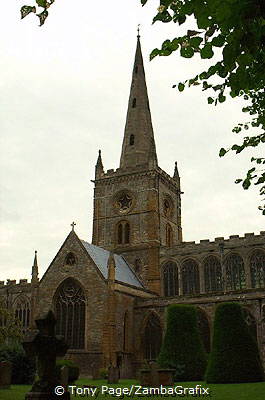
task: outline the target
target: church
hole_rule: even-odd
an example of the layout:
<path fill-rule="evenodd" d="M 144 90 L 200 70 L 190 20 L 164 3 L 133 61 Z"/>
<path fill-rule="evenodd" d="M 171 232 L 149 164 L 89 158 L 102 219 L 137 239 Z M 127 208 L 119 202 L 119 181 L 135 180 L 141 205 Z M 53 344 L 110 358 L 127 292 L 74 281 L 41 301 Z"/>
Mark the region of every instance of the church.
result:
<path fill-rule="evenodd" d="M 92 244 L 78 237 L 74 222 L 70 232 L 41 279 L 38 273 L 37 252 L 34 257 L 31 282 L 22 279 L 18 282 L 10 280 L 0 282 L 0 301 L 20 319 L 25 331 L 34 325 L 34 319 L 41 312 L 53 309 L 57 319 L 56 332 L 64 336 L 69 346 L 67 357 L 78 364 L 83 376 L 95 375 L 97 371 L 112 364 L 119 367 L 121 378 L 132 378 L 145 363 L 156 358 L 159 352 L 166 326 L 166 309 L 169 304 L 192 304 L 198 309 L 199 329 L 206 351 L 210 351 L 214 316 L 216 305 L 222 302 L 235 301 L 243 306 L 245 317 L 251 331 L 257 340 L 262 358 L 265 366 L 265 230 L 258 235 L 247 233 L 243 236 L 233 235 L 228 238 L 216 237 L 214 241 L 202 240 L 198 243 L 183 241 L 181 219 L 181 185 L 176 162 L 172 177 L 158 166 L 157 156 L 139 35 L 138 33 L 126 122 L 121 152 L 119 168 L 105 171 L 100 150 L 95 168 L 94 187 L 93 230 Z"/>

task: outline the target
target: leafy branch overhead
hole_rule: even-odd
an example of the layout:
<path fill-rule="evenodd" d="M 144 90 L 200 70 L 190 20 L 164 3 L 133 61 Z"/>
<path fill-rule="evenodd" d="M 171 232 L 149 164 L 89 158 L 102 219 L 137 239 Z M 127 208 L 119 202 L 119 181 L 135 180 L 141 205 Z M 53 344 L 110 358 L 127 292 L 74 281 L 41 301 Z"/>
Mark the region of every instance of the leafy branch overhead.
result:
<path fill-rule="evenodd" d="M 246 101 L 246 106 L 241 110 L 251 116 L 251 121 L 244 123 L 240 123 L 233 129 L 234 133 L 242 133 L 251 127 L 259 130 L 255 136 L 248 136 L 244 137 L 241 144 L 234 144 L 229 150 L 221 149 L 219 155 L 223 156 L 230 150 L 239 153 L 248 147 L 264 146 L 265 138 L 265 0 L 161 0 L 153 23 L 159 21 L 164 23 L 173 22 L 181 25 L 188 21 L 189 17 L 193 17 L 198 25 L 194 30 L 187 30 L 185 35 L 177 37 L 172 40 L 165 40 L 160 49 L 156 48 L 150 53 L 150 59 L 160 56 L 168 56 L 174 52 L 179 50 L 181 57 L 191 58 L 197 54 L 202 59 L 211 59 L 219 48 L 220 61 L 213 63 L 208 70 L 200 72 L 192 78 L 173 86 L 181 92 L 187 87 L 201 85 L 202 89 L 211 91 L 207 103 L 216 105 L 225 102 L 228 96 L 233 98 L 240 97 Z M 265 196 L 265 159 L 252 157 L 251 161 L 256 164 L 247 173 L 245 179 L 237 179 L 235 183 L 241 183 L 244 189 L 248 189 L 252 183 L 260 186 L 260 195 Z M 265 205 L 259 207 L 265 216 Z M 148 0 L 141 0 L 142 5 L 146 4 Z"/>
<path fill-rule="evenodd" d="M 55 0 L 49 0 L 51 1 L 43 0 L 35 0 L 36 5 L 32 6 L 25 5 L 21 7 L 21 11 L 20 9 L 21 15 L 21 19 L 25 18 L 28 15 L 34 12 L 39 19 L 40 25 L 41 27 L 45 22 L 46 18 L 48 17 L 48 13 L 47 9 L 53 4 Z M 37 8 L 41 10 L 40 11 L 37 15 Z"/>

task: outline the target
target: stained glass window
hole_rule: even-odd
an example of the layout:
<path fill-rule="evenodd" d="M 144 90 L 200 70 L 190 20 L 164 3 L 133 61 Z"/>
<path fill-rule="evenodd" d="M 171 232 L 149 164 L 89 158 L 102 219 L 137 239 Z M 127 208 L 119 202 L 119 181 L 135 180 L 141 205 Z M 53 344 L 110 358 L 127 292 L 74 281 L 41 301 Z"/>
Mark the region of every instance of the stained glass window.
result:
<path fill-rule="evenodd" d="M 227 257 L 225 261 L 226 275 L 226 286 L 227 290 L 238 290 L 246 287 L 245 279 L 245 275 L 244 264 L 242 257 L 237 254 L 232 254 Z"/>
<path fill-rule="evenodd" d="M 145 359 L 150 360 L 156 360 L 159 354 L 162 342 L 162 331 L 159 319 L 155 314 L 151 314 L 147 322 L 144 333 Z"/>
<path fill-rule="evenodd" d="M 168 262 L 164 267 L 163 271 L 164 289 L 164 296 L 169 297 L 178 295 L 178 270 L 176 264 L 172 262 Z"/>
<path fill-rule="evenodd" d="M 257 288 L 264 288 L 265 286 L 265 252 L 261 250 L 256 250 L 252 255 L 250 260 L 250 264 L 251 280 L 252 287 Z"/>
<path fill-rule="evenodd" d="M 217 257 L 212 256 L 208 256 L 204 262 L 204 269 L 205 287 L 205 291 L 208 292 L 214 292 L 222 290 L 223 286 L 222 277 L 222 271 L 221 264 Z"/>
<path fill-rule="evenodd" d="M 84 349 L 85 325 L 85 298 L 84 293 L 81 287 L 74 279 L 68 278 L 62 283 L 58 289 L 55 300 L 55 309 L 57 321 L 56 328 L 56 333 L 63 336 L 71 349 Z"/>
<path fill-rule="evenodd" d="M 195 294 L 200 292 L 199 272 L 197 263 L 194 260 L 190 259 L 184 262 L 182 268 L 182 275 L 183 293 L 184 295 L 189 294 Z"/>

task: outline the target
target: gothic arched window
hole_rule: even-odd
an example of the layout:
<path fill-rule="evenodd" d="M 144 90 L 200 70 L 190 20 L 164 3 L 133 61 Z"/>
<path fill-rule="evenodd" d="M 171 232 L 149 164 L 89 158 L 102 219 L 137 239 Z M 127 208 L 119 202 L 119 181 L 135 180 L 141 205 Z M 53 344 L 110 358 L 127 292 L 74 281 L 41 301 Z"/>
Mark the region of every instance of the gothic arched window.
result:
<path fill-rule="evenodd" d="M 172 228 L 168 223 L 166 226 L 166 245 L 167 247 L 171 247 L 173 243 L 173 233 Z"/>
<path fill-rule="evenodd" d="M 69 252 L 66 257 L 65 260 L 65 264 L 68 265 L 72 266 L 73 265 L 76 263 L 76 259 L 75 255 L 71 252 Z"/>
<path fill-rule="evenodd" d="M 197 263 L 194 260 L 191 259 L 187 260 L 183 263 L 182 272 L 183 295 L 190 294 L 195 294 L 200 292 L 199 272 Z"/>
<path fill-rule="evenodd" d="M 130 226 L 128 222 L 126 221 L 120 221 L 117 227 L 117 240 L 118 244 L 129 244 L 130 242 Z"/>
<path fill-rule="evenodd" d="M 24 297 L 20 297 L 22 298 L 18 298 L 15 305 L 15 316 L 21 323 L 23 330 L 26 330 L 28 327 L 29 329 L 30 321 L 30 304 L 29 300 Z"/>
<path fill-rule="evenodd" d="M 237 254 L 232 254 L 227 257 L 225 261 L 226 275 L 226 284 L 227 290 L 236 290 L 240 289 L 245 288 L 245 276 L 244 263 L 242 257 Z"/>
<path fill-rule="evenodd" d="M 134 145 L 135 140 L 135 136 L 132 134 L 131 133 L 129 143 L 130 145 Z"/>
<path fill-rule="evenodd" d="M 57 321 L 56 328 L 56 334 L 63 336 L 71 349 L 84 349 L 85 343 L 84 341 L 85 337 L 85 296 L 82 288 L 74 279 L 68 278 L 60 285 L 55 296 L 55 309 Z"/>
<path fill-rule="evenodd" d="M 123 350 L 124 352 L 128 352 L 129 350 L 129 317 L 128 312 L 125 312 L 124 318 L 123 329 Z"/>
<path fill-rule="evenodd" d="M 256 250 L 252 255 L 250 261 L 251 281 L 252 287 L 255 288 L 264 288 L 265 286 L 265 252 L 261 250 Z"/>
<path fill-rule="evenodd" d="M 178 270 L 176 264 L 172 262 L 168 262 L 164 267 L 163 271 L 164 289 L 164 296 L 169 297 L 178 295 Z"/>
<path fill-rule="evenodd" d="M 204 267 L 205 287 L 205 291 L 208 292 L 214 292 L 219 291 L 223 289 L 222 274 L 222 270 L 220 261 L 215 257 L 213 256 L 208 256 L 204 262 Z"/>
<path fill-rule="evenodd" d="M 159 319 L 155 314 L 151 314 L 148 319 L 145 329 L 144 334 L 145 359 L 150 360 L 156 360 L 159 354 L 162 342 L 162 330 Z"/>
<path fill-rule="evenodd" d="M 211 346 L 210 333 L 210 327 L 208 319 L 205 312 L 201 309 L 199 308 L 197 309 L 198 315 L 198 327 L 201 338 L 202 341 L 206 352 L 209 353 L 210 353 Z"/>

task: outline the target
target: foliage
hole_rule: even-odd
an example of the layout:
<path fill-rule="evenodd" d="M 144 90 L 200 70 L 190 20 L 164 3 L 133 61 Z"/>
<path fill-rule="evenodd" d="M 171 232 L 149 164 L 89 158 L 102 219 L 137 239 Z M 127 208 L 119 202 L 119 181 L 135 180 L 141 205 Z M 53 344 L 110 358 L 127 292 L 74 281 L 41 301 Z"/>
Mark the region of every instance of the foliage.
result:
<path fill-rule="evenodd" d="M 39 19 L 40 25 L 41 26 L 45 23 L 46 19 L 48 16 L 48 8 L 53 4 L 55 0 L 35 0 L 35 5 L 33 6 L 26 5 L 22 6 L 21 11 L 20 9 L 21 15 L 21 19 L 25 18 L 28 15 L 34 12 Z M 36 14 L 37 10 L 37 8 L 41 10 L 40 13 Z"/>
<path fill-rule="evenodd" d="M 244 319 L 242 309 L 240 305 L 236 303 L 224 303 L 217 306 L 215 316 L 214 327 L 213 346 L 208 365 L 206 375 L 206 381 L 213 383 L 229 383 L 252 382 L 264 381 L 264 375 L 258 348 L 257 343 L 251 334 L 247 325 Z"/>
<path fill-rule="evenodd" d="M 100 368 L 99 371 L 99 375 L 101 379 L 107 379 L 108 377 L 108 372 L 106 368 Z"/>
<path fill-rule="evenodd" d="M 160 49 L 156 48 L 151 52 L 150 59 L 158 56 L 167 56 L 179 50 L 181 57 L 191 58 L 198 54 L 203 59 L 211 59 L 217 52 L 220 57 L 220 61 L 213 63 L 207 71 L 202 71 L 192 78 L 173 86 L 181 92 L 188 86 L 201 85 L 203 90 L 210 90 L 211 94 L 208 98 L 208 103 L 216 105 L 225 102 L 228 96 L 233 98 L 240 97 L 248 103 L 242 110 L 253 118 L 248 122 L 239 124 L 232 130 L 237 134 L 252 127 L 259 128 L 259 133 L 252 136 L 245 136 L 241 144 L 235 144 L 229 149 L 221 149 L 219 155 L 221 157 L 231 150 L 237 154 L 250 147 L 255 147 L 265 143 L 265 93 L 264 89 L 265 81 L 265 1 L 263 0 L 161 0 L 157 15 L 153 18 L 153 23 L 159 21 L 164 23 L 173 22 L 179 25 L 185 24 L 191 16 L 195 19 L 197 26 L 194 30 L 187 30 L 185 35 L 164 41 Z M 251 184 L 259 185 L 260 196 L 265 196 L 265 159 L 252 157 L 251 161 L 255 164 L 247 173 L 245 179 L 237 179 L 235 183 L 242 183 L 243 189 L 248 189 Z M 265 205 L 259 207 L 265 216 Z M 142 5 L 146 4 L 148 0 L 141 0 Z"/>
<path fill-rule="evenodd" d="M 30 384 L 33 382 L 35 373 L 35 362 L 27 357 L 23 348 L 20 344 L 16 343 L 11 345 L 2 345 L 0 348 L 0 361 L 6 360 L 12 362 L 12 384 Z"/>
<path fill-rule="evenodd" d="M 206 356 L 199 332 L 197 317 L 197 311 L 195 307 L 188 305 L 173 305 L 168 306 L 167 313 L 167 326 L 164 340 L 158 359 L 158 364 L 164 368 L 175 368 L 175 380 L 200 380 L 204 375 L 206 364 Z"/>
<path fill-rule="evenodd" d="M 76 381 L 78 379 L 79 375 L 79 367 L 71 360 L 67 360 L 61 359 L 63 360 L 57 360 L 56 363 L 56 373 L 59 378 L 60 370 L 63 366 L 67 366 L 68 368 L 68 383 L 72 383 Z"/>
<path fill-rule="evenodd" d="M 8 342 L 16 341 L 22 338 L 22 327 L 20 321 L 15 317 L 13 313 L 9 310 L 2 304 L 0 304 L 0 346 Z"/>

